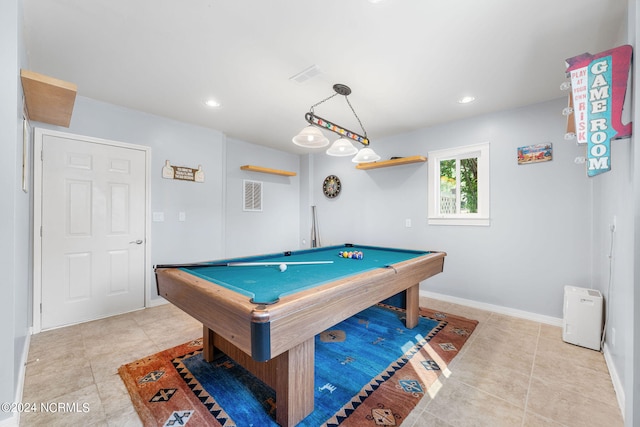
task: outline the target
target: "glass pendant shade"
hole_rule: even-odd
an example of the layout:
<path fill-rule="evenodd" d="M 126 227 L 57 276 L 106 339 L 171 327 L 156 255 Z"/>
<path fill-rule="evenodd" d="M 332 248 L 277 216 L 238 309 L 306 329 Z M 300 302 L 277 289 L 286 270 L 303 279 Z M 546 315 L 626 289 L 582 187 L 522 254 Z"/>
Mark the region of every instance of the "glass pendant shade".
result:
<path fill-rule="evenodd" d="M 323 147 L 329 144 L 329 141 L 323 134 L 319 129 L 313 126 L 309 125 L 302 130 L 299 134 L 292 138 L 293 143 L 299 146 L 309 148 L 316 148 Z"/>
<path fill-rule="evenodd" d="M 371 148 L 362 148 L 352 160 L 352 162 L 357 163 L 365 163 L 374 162 L 382 158 L 374 152 Z"/>
<path fill-rule="evenodd" d="M 347 138 L 340 138 L 334 142 L 330 148 L 326 150 L 326 154 L 332 156 L 340 156 L 338 157 L 347 156 L 355 155 L 358 151 Z"/>

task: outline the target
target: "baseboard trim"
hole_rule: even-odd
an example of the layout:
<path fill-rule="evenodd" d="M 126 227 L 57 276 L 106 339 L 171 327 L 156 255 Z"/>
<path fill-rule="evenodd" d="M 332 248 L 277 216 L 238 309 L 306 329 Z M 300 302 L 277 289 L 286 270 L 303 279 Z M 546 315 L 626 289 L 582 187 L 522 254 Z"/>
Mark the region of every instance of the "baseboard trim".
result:
<path fill-rule="evenodd" d="M 30 346 L 30 342 L 33 332 L 33 328 L 29 327 L 21 355 L 20 368 L 17 376 L 18 380 L 14 402 L 22 402 L 23 393 L 26 374 L 26 368 Z M 20 412 L 14 412 L 10 418 L 0 421 L 0 427 L 18 427 L 20 420 Z"/>
<path fill-rule="evenodd" d="M 624 388 L 614 364 L 609 347 L 608 343 L 606 341 L 603 346 L 603 353 L 604 357 L 612 382 L 616 396 L 621 412 L 623 419 L 625 414 L 625 395 Z"/>
<path fill-rule="evenodd" d="M 551 325 L 562 327 L 563 318 L 557 318 L 507 307 L 496 305 L 460 298 L 428 291 L 420 290 L 420 296 L 457 304 L 479 309 L 529 320 Z"/>
<path fill-rule="evenodd" d="M 146 308 L 150 308 L 160 306 L 168 303 L 168 301 L 162 297 L 157 297 L 159 298 L 150 299 L 146 307 Z"/>

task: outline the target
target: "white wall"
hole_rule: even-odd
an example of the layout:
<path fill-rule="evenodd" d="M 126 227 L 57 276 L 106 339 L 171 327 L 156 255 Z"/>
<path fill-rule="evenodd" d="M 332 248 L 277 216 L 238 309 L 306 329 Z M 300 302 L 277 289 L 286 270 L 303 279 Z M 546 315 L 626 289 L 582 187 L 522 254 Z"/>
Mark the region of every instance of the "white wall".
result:
<path fill-rule="evenodd" d="M 628 347 L 632 341 L 631 333 L 633 330 L 632 315 L 634 309 L 632 296 L 634 292 L 633 270 L 634 256 L 633 246 L 635 237 L 634 232 L 633 186 L 631 162 L 633 158 L 633 143 L 631 139 L 611 141 L 611 171 L 591 179 L 593 186 L 593 210 L 594 214 L 593 229 L 593 287 L 601 291 L 605 299 L 608 318 L 606 329 L 606 350 L 613 363 L 612 374 L 624 383 L 626 378 L 630 378 L 632 371 L 627 362 L 631 354 Z M 615 220 L 615 233 L 610 232 Z"/>
<path fill-rule="evenodd" d="M 0 400 L 5 401 L 13 401 L 16 382 L 13 374 L 16 372 L 14 354 L 15 306 L 13 300 L 14 294 L 17 287 L 14 249 L 16 237 L 14 231 L 16 205 L 15 200 L 16 173 L 17 131 L 15 116 L 15 108 L 17 96 L 16 67 L 17 68 L 16 42 L 17 34 L 16 26 L 17 20 L 17 0 L 0 4 L 0 43 L 2 55 L 0 58 L 4 65 L 0 69 L 0 133 L 3 143 L 0 147 L 0 180 L 3 184 L 0 188 L 0 198 L 2 202 L 0 213 L 0 225 L 3 237 L 0 241 L 0 263 L 7 279 L 7 286 L 2 287 L 6 297 L 0 299 L 0 322 L 3 326 L 0 330 L 0 345 L 7 350 L 0 352 Z M 8 418 L 11 414 L 0 413 L 0 420 Z"/>
<path fill-rule="evenodd" d="M 564 140 L 566 122 L 560 111 L 566 104 L 566 98 L 514 110 L 492 114 L 380 140 L 373 139 L 371 146 L 385 159 L 395 156 L 425 155 L 432 150 L 487 142 L 491 142 L 491 227 L 427 225 L 427 178 L 428 162 L 366 171 L 356 170 L 349 159 L 338 159 L 314 153 L 314 187 L 323 244 L 351 242 L 446 251 L 445 272 L 424 282 L 422 289 L 457 297 L 558 318 L 562 318 L 562 302 L 564 285 L 591 286 L 590 253 L 591 213 L 590 184 L 583 165 L 576 165 L 573 158 L 584 154 L 584 149 Z M 553 143 L 553 161 L 544 163 L 517 165 L 516 147 L 549 142 Z M 320 185 L 327 174 L 337 174 L 343 182 L 343 193 L 333 201 L 322 196 Z M 412 228 L 405 228 L 405 219 L 411 219 Z"/>
<path fill-rule="evenodd" d="M 631 150 L 633 157 L 632 163 L 633 191 L 632 196 L 633 202 L 633 231 L 634 239 L 633 246 L 629 249 L 633 254 L 633 280 L 632 294 L 628 297 L 633 300 L 632 311 L 626 315 L 630 326 L 626 335 L 627 371 L 629 371 L 625 386 L 626 392 L 625 422 L 630 426 L 640 427 L 640 291 L 639 286 L 640 280 L 640 151 L 637 147 Z M 640 39 L 640 8 L 637 0 L 628 0 L 629 12 L 628 16 L 629 28 L 629 42 L 636 50 Z M 633 119 L 635 130 L 640 123 L 640 109 L 638 103 L 640 96 L 640 69 L 637 65 L 637 58 L 633 67 L 632 88 Z M 638 139 L 635 135 L 631 140 L 634 145 Z"/>
<path fill-rule="evenodd" d="M 633 302 L 625 307 L 630 311 L 626 313 L 625 349 L 626 357 L 625 369 L 627 373 L 624 384 L 625 394 L 625 424 L 629 426 L 640 427 L 640 287 L 640 162 L 640 150 L 636 145 L 638 140 L 637 133 L 630 141 L 630 166 L 632 181 L 632 193 L 626 196 L 633 200 L 633 219 L 628 234 L 633 233 L 633 242 L 623 250 L 628 252 L 627 256 L 630 261 L 631 281 L 628 285 L 631 291 L 626 297 Z M 636 50 L 640 39 L 640 8 L 637 0 L 628 0 L 628 41 Z M 636 134 L 640 121 L 640 110 L 638 103 L 640 96 L 640 69 L 637 65 L 637 59 L 634 59 L 632 83 L 628 93 L 632 98 L 632 117 Z"/>
<path fill-rule="evenodd" d="M 593 248 L 592 252 L 593 274 L 593 287 L 599 289 L 604 295 L 608 317 L 605 333 L 605 353 L 623 411 L 626 426 L 640 426 L 640 388 L 639 381 L 640 371 L 638 318 L 640 293 L 637 289 L 639 269 L 638 252 L 640 225 L 640 151 L 636 146 L 637 137 L 611 141 L 611 171 L 590 179 L 593 186 Z M 634 1 L 629 0 L 628 43 L 635 46 L 638 31 L 636 18 L 638 11 Z M 640 114 L 635 104 L 631 115 L 635 132 L 640 121 Z M 639 88 L 637 84 L 627 89 L 627 96 L 637 98 Z M 640 75 L 637 67 L 632 68 L 636 83 Z M 610 231 L 615 221 L 615 232 Z"/>
<path fill-rule="evenodd" d="M 0 264 L 3 275 L 0 305 L 0 396 L 0 402 L 16 402 L 22 382 L 30 322 L 30 303 L 29 299 L 30 279 L 29 269 L 30 263 L 29 240 L 29 193 L 22 192 L 22 92 L 19 79 L 19 70 L 24 60 L 24 53 L 21 29 L 22 15 L 21 5 L 18 0 L 10 0 L 0 2 L 0 96 Z M 11 418 L 14 414 L 0 411 L 0 423 Z"/>
<path fill-rule="evenodd" d="M 231 257 L 270 253 L 300 248 L 299 239 L 300 156 L 295 155 L 235 140 L 229 139 L 226 149 L 226 212 L 225 243 L 226 257 Z M 263 193 L 263 210 L 259 212 L 243 211 L 243 180 L 262 181 Z M 252 165 L 297 173 L 292 177 L 240 170 L 242 165 Z"/>
<path fill-rule="evenodd" d="M 607 304 L 608 320 L 606 328 L 605 353 L 623 411 L 626 426 L 640 426 L 640 327 L 640 292 L 638 288 L 640 269 L 640 261 L 638 257 L 640 241 L 640 151 L 637 147 L 637 135 L 630 138 L 611 142 L 611 171 L 593 178 L 593 244 L 594 286 L 603 292 Z M 639 67 L 633 66 L 632 71 L 636 84 L 628 88 L 626 97 L 633 97 L 631 118 L 634 123 L 634 134 L 640 121 L 640 113 L 636 102 L 640 88 L 637 83 L 640 76 Z M 629 0 L 628 31 L 628 43 L 635 47 L 640 29 L 637 25 L 638 13 L 637 2 Z M 609 230 L 615 219 L 615 233 Z"/>

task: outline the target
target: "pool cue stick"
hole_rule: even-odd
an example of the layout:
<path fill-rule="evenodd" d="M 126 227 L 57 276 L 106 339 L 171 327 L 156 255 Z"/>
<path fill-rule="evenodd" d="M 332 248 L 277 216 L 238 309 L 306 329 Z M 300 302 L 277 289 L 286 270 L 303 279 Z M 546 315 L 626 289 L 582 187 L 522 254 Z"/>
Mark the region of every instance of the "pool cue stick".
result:
<path fill-rule="evenodd" d="M 154 269 L 167 268 L 188 268 L 196 267 L 219 266 L 226 266 L 226 263 L 222 264 L 218 263 L 206 262 L 198 262 L 196 263 L 188 263 L 166 264 L 161 264 L 154 266 Z"/>
<path fill-rule="evenodd" d="M 306 265 L 329 264 L 335 261 L 320 261 L 298 262 L 275 261 L 273 262 L 233 262 L 227 263 L 227 266 L 233 267 L 240 266 L 268 266 L 285 264 L 288 265 Z"/>
<path fill-rule="evenodd" d="M 317 224 L 317 216 L 316 207 L 314 204 L 312 207 L 311 205 L 312 213 L 312 217 L 311 240 L 311 248 L 315 248 L 321 246 L 319 234 L 319 230 Z"/>
<path fill-rule="evenodd" d="M 224 267 L 231 266 L 229 267 L 242 266 L 264 266 L 285 264 L 290 265 L 304 265 L 327 264 L 333 263 L 333 261 L 320 261 L 298 262 L 275 261 L 273 262 L 235 262 L 223 263 L 207 262 L 195 263 L 173 264 L 168 264 L 156 265 L 153 269 L 164 268 L 182 268 L 205 267 Z"/>

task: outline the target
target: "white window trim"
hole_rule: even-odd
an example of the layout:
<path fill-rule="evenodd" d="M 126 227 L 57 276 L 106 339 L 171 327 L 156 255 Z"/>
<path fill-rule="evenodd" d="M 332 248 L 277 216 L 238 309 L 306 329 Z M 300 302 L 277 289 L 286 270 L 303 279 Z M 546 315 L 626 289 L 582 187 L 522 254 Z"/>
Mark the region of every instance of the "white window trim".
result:
<path fill-rule="evenodd" d="M 428 154 L 429 167 L 428 178 L 428 225 L 459 225 L 490 226 L 490 169 L 490 142 L 485 143 L 447 149 L 431 151 Z M 440 161 L 455 158 L 464 158 L 469 157 L 478 157 L 478 213 L 466 214 L 440 214 Z"/>

